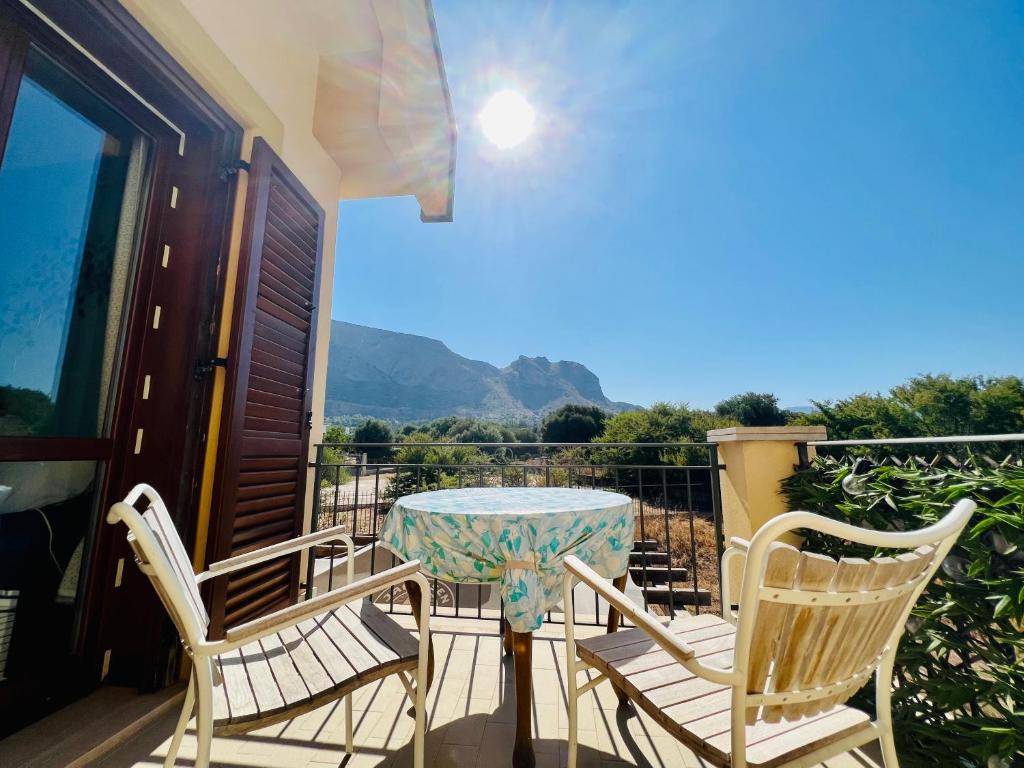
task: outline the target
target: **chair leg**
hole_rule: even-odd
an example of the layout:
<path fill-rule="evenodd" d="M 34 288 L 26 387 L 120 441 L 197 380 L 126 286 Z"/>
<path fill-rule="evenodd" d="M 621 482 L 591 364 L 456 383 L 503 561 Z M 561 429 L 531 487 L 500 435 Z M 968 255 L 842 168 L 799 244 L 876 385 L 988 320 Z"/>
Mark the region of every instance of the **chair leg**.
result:
<path fill-rule="evenodd" d="M 354 753 L 354 740 L 353 731 L 354 727 L 353 714 L 352 693 L 345 697 L 346 738 L 346 745 L 345 749 L 346 753 L 350 755 Z"/>
<path fill-rule="evenodd" d="M 421 663 L 417 669 L 417 682 L 415 694 L 415 725 L 414 748 L 414 768 L 423 768 L 424 764 L 426 717 L 426 692 L 428 684 L 428 672 L 425 665 Z"/>
<path fill-rule="evenodd" d="M 212 709 L 213 681 L 211 660 L 200 658 L 195 663 L 197 709 L 196 714 L 197 748 L 196 760 L 194 764 L 195 768 L 209 768 L 213 727 Z"/>
<path fill-rule="evenodd" d="M 578 691 L 575 641 L 574 636 L 574 610 L 572 577 L 567 574 L 563 582 L 563 601 L 567 687 L 568 731 L 568 748 L 566 768 L 576 768 L 578 745 Z M 609 618 L 609 632 L 613 624 L 617 627 L 618 620 L 617 615 Z"/>
<path fill-rule="evenodd" d="M 191 718 L 195 701 L 195 677 L 194 670 L 190 677 L 182 709 L 169 748 L 164 764 L 164 768 L 174 768 L 175 761 L 188 723 Z"/>
<path fill-rule="evenodd" d="M 568 748 L 566 768 L 576 768 L 578 745 L 578 700 L 575 695 L 575 691 L 570 691 L 568 699 Z"/>
<path fill-rule="evenodd" d="M 899 763 L 892 730 L 891 728 L 883 728 L 879 739 L 885 768 L 899 768 Z"/>

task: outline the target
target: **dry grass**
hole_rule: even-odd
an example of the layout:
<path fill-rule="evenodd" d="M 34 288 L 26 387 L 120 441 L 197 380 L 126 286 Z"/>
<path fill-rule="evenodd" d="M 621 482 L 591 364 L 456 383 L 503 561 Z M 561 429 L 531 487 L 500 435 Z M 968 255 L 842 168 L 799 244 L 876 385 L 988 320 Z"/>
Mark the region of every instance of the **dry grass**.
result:
<path fill-rule="evenodd" d="M 643 537 L 661 542 L 663 551 L 669 551 L 672 566 L 689 568 L 689 580 L 685 582 L 674 582 L 672 587 L 682 590 L 693 588 L 693 576 L 695 567 L 698 588 L 710 590 L 712 599 L 711 611 L 720 614 L 719 570 L 715 540 L 715 529 L 712 521 L 694 514 L 692 518 L 692 537 L 691 532 L 691 515 L 687 512 L 669 512 L 669 533 L 666 538 L 665 514 L 659 509 L 645 506 Z M 641 539 L 641 526 L 639 516 L 636 521 L 636 537 Z"/>

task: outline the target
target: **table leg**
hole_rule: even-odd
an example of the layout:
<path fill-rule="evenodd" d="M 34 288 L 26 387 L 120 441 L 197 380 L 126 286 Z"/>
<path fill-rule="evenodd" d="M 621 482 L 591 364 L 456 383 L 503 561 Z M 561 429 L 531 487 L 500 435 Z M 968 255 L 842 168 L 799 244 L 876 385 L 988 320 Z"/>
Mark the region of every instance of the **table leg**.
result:
<path fill-rule="evenodd" d="M 617 631 L 620 625 L 621 617 L 619 611 L 615 608 L 609 605 L 609 612 L 607 628 L 607 633 L 612 633 Z M 613 587 L 620 591 L 625 589 L 628 573 L 613 579 Z M 626 706 L 629 700 L 626 694 L 619 688 L 612 683 L 614 689 L 616 693 L 620 706 Z"/>
<path fill-rule="evenodd" d="M 424 598 L 422 591 L 418 582 L 409 580 L 405 584 L 410 603 L 418 627 L 419 626 L 421 605 Z M 427 678 L 427 691 L 429 692 L 434 676 L 434 656 L 433 637 L 431 636 L 428 641 L 429 647 L 428 651 L 429 655 Z"/>
<path fill-rule="evenodd" d="M 513 768 L 535 768 L 535 757 L 532 741 L 532 647 L 533 633 L 511 632 L 514 658 L 516 701 L 516 733 L 512 761 Z"/>

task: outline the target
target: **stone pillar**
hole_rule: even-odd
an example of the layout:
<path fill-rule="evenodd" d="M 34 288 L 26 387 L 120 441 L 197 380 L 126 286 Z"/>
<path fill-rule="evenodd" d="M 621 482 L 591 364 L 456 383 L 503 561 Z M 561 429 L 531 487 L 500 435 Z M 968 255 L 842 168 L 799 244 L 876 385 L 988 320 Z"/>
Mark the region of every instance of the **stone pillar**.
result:
<path fill-rule="evenodd" d="M 708 431 L 707 440 L 718 445 L 719 461 L 726 466 L 720 473 L 723 521 L 723 531 L 727 548 L 730 537 L 736 536 L 748 539 L 766 522 L 777 515 L 790 511 L 781 490 L 781 482 L 792 474 L 799 461 L 796 442 L 826 440 L 826 430 L 824 426 L 788 427 L 733 427 Z M 814 456 L 814 447 L 808 447 L 809 458 Z"/>

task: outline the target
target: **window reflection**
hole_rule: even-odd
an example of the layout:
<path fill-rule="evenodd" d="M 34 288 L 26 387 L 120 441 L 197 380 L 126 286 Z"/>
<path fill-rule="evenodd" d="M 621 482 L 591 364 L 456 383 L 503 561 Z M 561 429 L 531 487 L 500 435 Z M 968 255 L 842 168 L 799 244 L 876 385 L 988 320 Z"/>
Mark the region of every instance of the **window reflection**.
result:
<path fill-rule="evenodd" d="M 135 233 L 145 169 L 145 142 L 135 128 L 42 53 L 30 50 L 14 111 L 0 173 L 0 298 L 0 435 L 96 437 L 105 434 L 108 396 L 120 344 L 122 313 L 135 250 Z"/>

